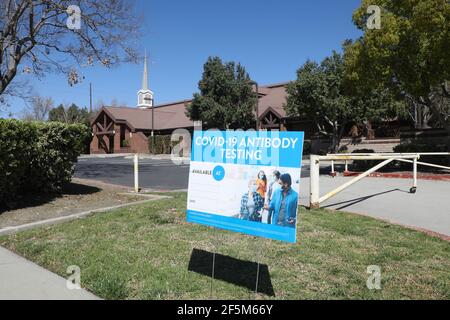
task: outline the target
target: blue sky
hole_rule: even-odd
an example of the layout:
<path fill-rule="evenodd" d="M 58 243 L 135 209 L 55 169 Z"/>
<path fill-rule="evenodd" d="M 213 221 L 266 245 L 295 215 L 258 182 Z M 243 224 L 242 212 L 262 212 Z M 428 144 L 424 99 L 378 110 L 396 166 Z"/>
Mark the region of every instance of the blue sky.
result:
<path fill-rule="evenodd" d="M 352 13 L 360 5 L 360 0 L 277 0 L 196 0 L 152 1 L 136 0 L 138 8 L 146 14 L 142 25 L 144 37 L 139 45 L 143 53 L 146 48 L 150 58 L 149 71 L 150 88 L 154 92 L 156 104 L 190 98 L 197 89 L 197 85 L 202 73 L 202 67 L 208 56 L 215 55 L 219 56 L 225 61 L 238 61 L 244 65 L 252 78 L 261 84 L 277 83 L 295 79 L 296 69 L 308 59 L 320 61 L 334 50 L 340 50 L 342 42 L 346 39 L 359 37 L 360 33 L 351 21 Z M 114 98 L 118 103 L 133 107 L 136 105 L 136 93 L 141 85 L 142 65 L 127 64 L 110 69 L 99 67 L 83 68 L 81 71 L 85 77 L 83 83 L 70 88 L 63 75 L 50 75 L 41 80 L 30 79 L 35 92 L 42 96 L 51 96 L 56 104 L 73 102 L 80 106 L 89 106 L 89 81 L 93 84 L 94 105 L 101 101 L 108 105 Z M 20 100 L 15 100 L 9 110 L 18 117 L 25 104 Z"/>

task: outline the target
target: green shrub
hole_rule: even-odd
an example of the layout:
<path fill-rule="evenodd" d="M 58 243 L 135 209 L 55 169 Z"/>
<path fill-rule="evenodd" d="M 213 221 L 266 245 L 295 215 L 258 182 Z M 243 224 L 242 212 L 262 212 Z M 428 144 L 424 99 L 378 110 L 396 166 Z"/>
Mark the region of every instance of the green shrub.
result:
<path fill-rule="evenodd" d="M 174 145 L 178 144 L 175 142 L 171 142 L 171 136 L 169 135 L 157 135 L 155 136 L 154 137 L 154 146 L 152 149 L 152 138 L 150 135 L 149 140 L 149 149 L 150 153 L 157 154 L 170 154 Z"/>
<path fill-rule="evenodd" d="M 125 148 L 130 147 L 130 142 L 127 140 L 123 140 L 122 144 L 122 148 L 123 147 Z"/>
<path fill-rule="evenodd" d="M 375 160 L 354 160 L 353 163 L 353 169 L 357 171 L 365 171 L 369 169 L 379 163 L 381 161 Z M 372 149 L 357 149 L 352 152 L 353 153 L 374 153 L 376 152 Z"/>
<path fill-rule="evenodd" d="M 399 153 L 412 153 L 419 152 L 417 153 L 432 152 L 449 152 L 448 147 L 444 144 L 432 144 L 420 141 L 416 141 L 418 142 L 404 143 L 399 145 L 394 148 L 394 152 Z M 419 161 L 429 163 L 440 165 L 449 166 L 450 164 L 450 157 L 446 156 L 428 156 L 424 155 L 420 157 Z M 400 167 L 403 168 L 411 168 L 411 164 L 401 162 Z M 423 167 L 422 165 L 421 170 L 430 167 Z"/>
<path fill-rule="evenodd" d="M 83 151 L 85 141 L 89 131 L 85 125 L 77 124 L 69 125 L 56 122 L 42 123 L 0 119 L 0 203 L 17 198 L 17 196 L 25 192 L 58 192 L 66 182 L 70 181 L 78 155 Z"/>
<path fill-rule="evenodd" d="M 309 140 L 304 140 L 303 151 L 303 155 L 310 155 L 311 153 L 311 141 Z"/>

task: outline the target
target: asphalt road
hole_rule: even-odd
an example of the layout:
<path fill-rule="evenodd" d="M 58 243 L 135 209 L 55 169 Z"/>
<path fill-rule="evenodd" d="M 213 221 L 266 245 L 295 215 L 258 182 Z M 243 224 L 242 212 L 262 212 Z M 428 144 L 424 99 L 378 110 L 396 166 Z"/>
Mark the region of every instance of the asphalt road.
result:
<path fill-rule="evenodd" d="M 365 178 L 322 204 L 322 206 L 366 215 L 391 221 L 400 224 L 433 231 L 450 236 L 450 182 L 444 181 L 419 180 L 417 193 L 411 195 L 408 191 L 412 184 L 411 179 Z M 131 158 L 118 157 L 104 158 L 92 157 L 88 158 L 80 158 L 75 171 L 75 177 L 89 179 L 131 187 L 134 185 L 133 178 L 133 162 Z M 189 165 L 174 165 L 170 159 L 141 159 L 139 178 L 141 188 L 155 190 L 172 190 L 187 189 L 188 183 Z M 302 169 L 300 197 L 300 204 L 309 205 L 309 161 L 306 160 Z M 323 174 L 320 179 L 320 194 L 323 195 L 352 178 L 337 177 L 333 178 Z"/>
<path fill-rule="evenodd" d="M 124 157 L 110 157 L 104 158 L 90 157 L 79 158 L 75 170 L 75 177 L 79 178 L 97 180 L 103 182 L 130 187 L 134 187 L 134 174 L 133 159 Z M 189 165 L 174 165 L 170 159 L 139 159 L 139 183 L 140 187 L 146 189 L 171 190 L 186 189 L 188 185 Z"/>
<path fill-rule="evenodd" d="M 79 158 L 75 171 L 75 177 L 80 178 L 96 180 L 108 183 L 130 187 L 134 186 L 133 160 L 129 157 L 108 157 L 104 158 L 98 157 L 85 157 Z M 139 186 L 144 189 L 161 190 L 172 190 L 187 189 L 188 185 L 189 164 L 180 165 L 176 165 L 169 159 L 147 159 L 139 159 Z M 305 165 L 302 170 L 302 177 L 309 177 L 309 166 Z M 306 159 L 305 163 L 309 163 Z"/>

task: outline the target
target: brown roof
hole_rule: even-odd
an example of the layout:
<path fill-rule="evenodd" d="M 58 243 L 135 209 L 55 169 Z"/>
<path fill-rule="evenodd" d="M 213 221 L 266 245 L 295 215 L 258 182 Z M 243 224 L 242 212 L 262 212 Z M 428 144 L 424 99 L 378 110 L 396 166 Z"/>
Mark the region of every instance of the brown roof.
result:
<path fill-rule="evenodd" d="M 154 130 L 167 130 L 179 128 L 186 128 L 193 127 L 194 123 L 185 114 L 186 109 L 185 106 L 193 100 L 185 100 L 159 105 L 154 107 Z M 151 130 L 152 122 L 152 110 L 126 107 L 106 107 L 105 105 L 95 118 L 104 110 L 117 122 L 126 122 L 132 130 Z M 259 89 L 260 96 L 259 103 L 259 115 L 262 116 L 269 108 L 282 117 L 286 116 L 283 105 L 286 101 L 286 88 L 287 82 L 277 84 L 261 86 Z"/>
<path fill-rule="evenodd" d="M 186 117 L 185 112 L 185 101 L 173 104 L 169 104 L 162 106 L 155 106 L 154 113 L 155 120 L 154 121 L 154 130 L 162 130 L 189 127 L 194 126 L 193 121 Z M 102 110 L 104 110 L 117 122 L 126 122 L 133 130 L 151 130 L 152 122 L 152 109 L 144 109 L 124 107 L 103 107 Z"/>
<path fill-rule="evenodd" d="M 281 118 L 286 116 L 283 106 L 286 102 L 287 94 L 285 85 L 288 83 L 279 84 L 264 87 L 269 90 L 269 93 L 259 99 L 259 104 L 258 113 L 260 117 L 270 108 L 277 113 Z"/>
<path fill-rule="evenodd" d="M 132 129 L 146 129 L 150 121 L 151 124 L 151 116 L 147 110 L 135 108 L 123 107 L 103 107 L 100 111 L 104 110 L 117 122 L 127 122 Z"/>

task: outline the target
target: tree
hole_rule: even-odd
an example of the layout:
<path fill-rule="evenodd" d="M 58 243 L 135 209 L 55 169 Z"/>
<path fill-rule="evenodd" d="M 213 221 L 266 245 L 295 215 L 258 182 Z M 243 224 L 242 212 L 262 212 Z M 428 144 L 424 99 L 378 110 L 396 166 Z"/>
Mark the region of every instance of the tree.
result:
<path fill-rule="evenodd" d="M 363 0 L 361 6 L 353 13 L 353 20 L 356 26 L 365 33 L 345 49 L 345 57 L 347 76 L 356 85 L 367 90 L 375 88 L 388 88 L 408 99 L 415 108 L 421 106 L 433 111 L 433 93 L 444 85 L 445 81 L 450 80 L 450 3 L 446 0 Z M 381 29 L 369 29 L 366 24 L 369 17 L 367 11 L 368 5 L 378 5 L 381 9 Z"/>
<path fill-rule="evenodd" d="M 354 119 L 356 114 L 350 103 L 350 99 L 342 94 L 343 66 L 340 55 L 334 52 L 332 56 L 324 60 L 320 65 L 312 61 L 308 61 L 297 70 L 297 79 L 289 84 L 287 88 L 288 97 L 285 109 L 288 115 L 293 116 L 301 116 L 307 118 L 315 123 L 319 132 L 332 138 L 332 151 L 336 151 L 344 131 L 345 125 L 350 121 Z"/>
<path fill-rule="evenodd" d="M 39 77 L 51 71 L 66 73 L 70 85 L 75 84 L 81 80 L 75 67 L 93 65 L 96 61 L 108 67 L 124 61 L 137 61 L 137 55 L 135 47 L 140 20 L 134 13 L 132 1 L 126 0 L 5 0 L 0 2 L 0 96 L 5 92 L 13 80 L 20 74 L 33 74 Z M 20 64 L 24 67 L 19 69 Z"/>
<path fill-rule="evenodd" d="M 80 123 L 85 124 L 90 128 L 90 115 L 87 108 L 80 108 L 74 104 L 72 104 L 68 107 L 65 107 L 62 103 L 56 108 L 50 110 L 48 120 L 51 121 L 64 122 L 62 123 L 71 124 Z"/>
<path fill-rule="evenodd" d="M 244 67 L 238 63 L 232 62 L 223 63 L 219 57 L 209 57 L 204 66 L 204 70 L 202 78 L 199 83 L 199 87 L 200 93 L 195 93 L 193 100 L 186 108 L 186 114 L 192 121 L 201 120 L 208 128 L 229 129 L 249 128 L 255 121 L 255 113 L 256 95 L 252 89 L 252 82 Z"/>
<path fill-rule="evenodd" d="M 434 88 L 429 97 L 430 101 L 430 118 L 429 123 L 434 127 L 443 127 L 450 126 L 450 85 L 448 81 L 445 81 L 440 87 Z M 450 146 L 450 139 L 449 144 Z"/>
<path fill-rule="evenodd" d="M 345 77 L 345 68 L 342 55 L 334 51 L 332 55 L 324 59 L 320 65 L 312 61 L 308 61 L 297 70 L 297 79 L 287 86 L 287 101 L 284 107 L 288 115 L 304 117 L 314 122 L 318 129 L 318 132 L 331 138 L 331 151 L 336 152 L 348 124 L 355 123 L 363 123 L 369 120 L 373 120 L 395 115 L 398 105 L 388 92 L 374 90 L 365 95 L 348 86 Z"/>
<path fill-rule="evenodd" d="M 33 121 L 45 121 L 50 111 L 53 107 L 53 101 L 51 98 L 47 97 L 34 96 L 31 101 L 31 105 L 26 108 L 24 116 L 24 120 Z"/>
<path fill-rule="evenodd" d="M 84 124 L 88 129 L 87 134 L 82 137 L 82 139 L 84 146 L 84 152 L 89 153 L 90 145 L 92 138 L 92 128 L 90 123 L 92 115 L 86 108 L 80 108 L 74 104 L 67 106 L 60 104 L 59 106 L 50 110 L 48 120 L 49 121 L 61 122 L 67 124 Z"/>

